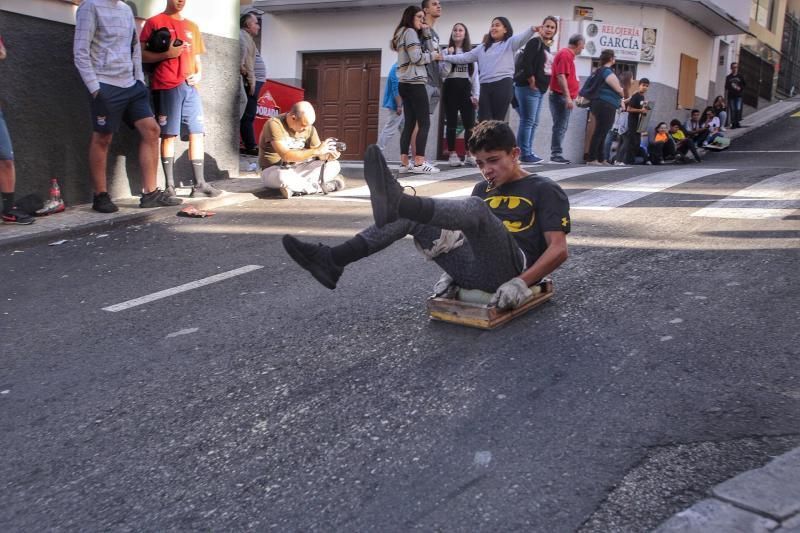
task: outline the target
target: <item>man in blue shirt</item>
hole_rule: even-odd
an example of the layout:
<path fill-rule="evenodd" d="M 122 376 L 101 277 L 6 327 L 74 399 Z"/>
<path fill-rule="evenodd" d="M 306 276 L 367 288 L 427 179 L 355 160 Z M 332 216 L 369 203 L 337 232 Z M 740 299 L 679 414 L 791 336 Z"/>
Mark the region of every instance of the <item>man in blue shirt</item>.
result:
<path fill-rule="evenodd" d="M 404 117 L 402 107 L 402 100 L 399 95 L 398 90 L 399 81 L 396 73 L 397 65 L 395 62 L 390 70 L 387 80 L 382 106 L 388 110 L 387 119 L 385 126 L 380 133 L 376 144 L 383 152 L 387 144 L 393 136 L 403 129 Z"/>

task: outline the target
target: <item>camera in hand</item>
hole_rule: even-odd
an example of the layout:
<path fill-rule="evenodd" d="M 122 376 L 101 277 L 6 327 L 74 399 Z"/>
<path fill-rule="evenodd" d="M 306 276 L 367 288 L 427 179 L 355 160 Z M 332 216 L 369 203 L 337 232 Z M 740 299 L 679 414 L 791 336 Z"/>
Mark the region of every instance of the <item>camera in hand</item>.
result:
<path fill-rule="evenodd" d="M 346 143 L 341 141 L 337 139 L 333 139 L 335 146 L 336 151 L 341 152 L 347 151 L 347 147 Z"/>

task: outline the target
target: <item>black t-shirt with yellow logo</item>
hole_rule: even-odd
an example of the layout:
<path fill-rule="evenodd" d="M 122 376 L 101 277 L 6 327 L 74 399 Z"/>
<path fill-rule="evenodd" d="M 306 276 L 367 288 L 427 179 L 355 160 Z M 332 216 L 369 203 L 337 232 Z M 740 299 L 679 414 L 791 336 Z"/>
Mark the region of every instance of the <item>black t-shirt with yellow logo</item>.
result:
<path fill-rule="evenodd" d="M 533 174 L 487 191 L 488 186 L 486 182 L 477 183 L 471 195 L 482 198 L 495 216 L 502 221 L 506 228 L 513 236 L 526 256 L 528 269 L 540 257 L 547 247 L 543 232 L 556 231 L 570 232 L 569 201 L 567 195 L 559 185 L 549 178 Z"/>

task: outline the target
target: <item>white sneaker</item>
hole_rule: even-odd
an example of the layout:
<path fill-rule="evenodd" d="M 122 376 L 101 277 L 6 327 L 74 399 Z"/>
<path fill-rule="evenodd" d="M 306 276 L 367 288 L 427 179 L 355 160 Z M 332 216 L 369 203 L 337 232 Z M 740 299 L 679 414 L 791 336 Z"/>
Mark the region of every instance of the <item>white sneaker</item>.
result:
<path fill-rule="evenodd" d="M 614 164 L 614 166 L 627 166 L 626 163 L 625 163 L 621 161 L 615 161 Z"/>
<path fill-rule="evenodd" d="M 450 167 L 459 167 L 464 165 L 464 164 L 459 157 L 456 152 L 451 152 L 449 156 L 449 160 L 448 162 Z"/>
<path fill-rule="evenodd" d="M 474 156 L 470 155 L 466 155 L 464 161 L 464 165 L 470 167 L 477 167 L 477 162 Z"/>
<path fill-rule="evenodd" d="M 407 166 L 402 164 L 399 165 L 398 172 L 400 174 L 404 174 L 410 172 L 413 167 L 413 163 L 409 163 Z"/>
<path fill-rule="evenodd" d="M 431 174 L 440 172 L 440 169 L 434 166 L 427 161 L 422 164 L 413 166 L 409 168 L 409 172 L 417 174 Z"/>
<path fill-rule="evenodd" d="M 282 185 L 279 189 L 280 195 L 285 199 L 290 199 L 293 195 L 293 191 L 287 187 Z"/>

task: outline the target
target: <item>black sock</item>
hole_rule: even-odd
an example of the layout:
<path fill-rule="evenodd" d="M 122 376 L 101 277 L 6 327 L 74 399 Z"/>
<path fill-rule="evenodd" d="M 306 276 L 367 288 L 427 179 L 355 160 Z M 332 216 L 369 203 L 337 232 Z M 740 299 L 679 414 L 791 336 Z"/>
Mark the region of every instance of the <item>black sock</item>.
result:
<path fill-rule="evenodd" d="M 434 199 L 407 195 L 403 194 L 399 203 L 399 217 L 421 223 L 428 223 L 432 219 L 434 211 Z"/>
<path fill-rule="evenodd" d="M 166 187 L 174 187 L 174 161 L 175 159 L 173 155 L 172 157 L 162 157 L 162 165 L 165 176 Z"/>
<path fill-rule="evenodd" d="M 361 236 L 358 235 L 339 245 L 331 247 L 331 251 L 333 262 L 338 266 L 343 267 L 351 263 L 368 256 L 369 252 L 367 243 Z"/>
<path fill-rule="evenodd" d="M 5 214 L 9 213 L 14 206 L 15 192 L 11 192 L 9 193 L 2 193 L 2 212 Z"/>
<path fill-rule="evenodd" d="M 191 160 L 192 167 L 194 174 L 194 180 L 196 186 L 201 186 L 205 184 L 204 175 L 204 163 L 202 159 L 200 160 Z"/>

